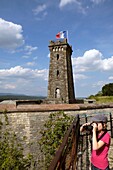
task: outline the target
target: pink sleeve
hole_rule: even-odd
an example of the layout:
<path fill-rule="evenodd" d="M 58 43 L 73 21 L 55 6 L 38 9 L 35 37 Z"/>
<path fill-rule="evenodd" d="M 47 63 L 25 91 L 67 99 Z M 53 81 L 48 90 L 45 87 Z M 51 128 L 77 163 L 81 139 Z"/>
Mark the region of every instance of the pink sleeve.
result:
<path fill-rule="evenodd" d="M 107 144 L 110 144 L 110 134 L 108 132 L 102 137 L 101 141 L 102 141 Z"/>

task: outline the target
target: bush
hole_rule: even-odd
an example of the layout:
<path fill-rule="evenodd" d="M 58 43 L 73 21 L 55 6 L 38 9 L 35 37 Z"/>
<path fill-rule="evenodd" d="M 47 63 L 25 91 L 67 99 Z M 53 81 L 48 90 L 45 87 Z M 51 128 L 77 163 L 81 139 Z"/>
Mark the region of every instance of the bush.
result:
<path fill-rule="evenodd" d="M 5 121 L 0 120 L 0 170 L 27 170 L 33 166 L 32 164 L 33 162 L 32 156 L 33 155 L 29 154 L 25 157 L 23 153 L 23 149 L 22 144 L 17 137 L 17 136 L 13 131 L 12 133 L 12 129 L 8 128 L 10 127 L 9 124 L 8 117 L 5 110 L 4 115 L 4 119 Z"/>
<path fill-rule="evenodd" d="M 45 161 L 44 169 L 48 169 L 48 165 L 49 166 L 52 159 L 55 154 L 56 151 L 61 143 L 65 133 L 70 125 L 73 119 L 73 117 L 71 116 L 66 115 L 63 111 L 61 112 L 59 112 L 50 114 L 49 119 L 45 122 L 44 127 L 41 131 L 42 132 L 40 132 L 42 136 L 39 142 L 41 150 L 44 156 L 44 160 L 42 160 L 43 164 Z"/>

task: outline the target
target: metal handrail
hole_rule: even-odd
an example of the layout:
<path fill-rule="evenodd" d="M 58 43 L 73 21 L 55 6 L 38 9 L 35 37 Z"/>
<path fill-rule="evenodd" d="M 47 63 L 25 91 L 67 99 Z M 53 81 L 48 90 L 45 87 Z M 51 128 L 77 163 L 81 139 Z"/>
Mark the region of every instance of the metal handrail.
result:
<path fill-rule="evenodd" d="M 69 149 L 69 143 L 70 145 L 69 141 L 70 136 L 71 134 L 71 142 L 72 146 L 70 151 L 71 153 L 70 161 L 69 165 L 67 169 L 72 169 L 73 165 L 74 167 L 76 163 L 77 153 L 77 149 L 79 134 L 79 115 L 77 115 L 74 120 L 72 124 L 70 126 L 68 130 L 63 139 L 63 141 L 59 148 L 50 164 L 49 169 L 47 170 L 57 170 L 55 169 L 65 170 L 66 158 L 67 152 Z"/>
<path fill-rule="evenodd" d="M 51 162 L 48 170 L 89 170 L 90 168 L 90 160 L 89 162 L 91 151 L 91 133 L 87 132 L 82 134 L 80 134 L 80 124 L 84 122 L 84 123 L 88 121 L 92 115 L 86 115 L 86 113 L 83 117 L 83 115 L 78 115 L 76 116 L 73 122 L 70 126 L 68 130 L 63 139 L 63 141 Z M 109 127 L 107 130 L 111 132 L 111 136 L 113 139 L 113 118 L 111 113 L 110 113 L 107 115 L 108 119 Z M 68 160 L 67 162 L 67 158 L 68 156 Z M 68 165 L 67 167 L 67 163 L 68 161 Z M 70 144 L 71 141 L 71 146 Z"/>

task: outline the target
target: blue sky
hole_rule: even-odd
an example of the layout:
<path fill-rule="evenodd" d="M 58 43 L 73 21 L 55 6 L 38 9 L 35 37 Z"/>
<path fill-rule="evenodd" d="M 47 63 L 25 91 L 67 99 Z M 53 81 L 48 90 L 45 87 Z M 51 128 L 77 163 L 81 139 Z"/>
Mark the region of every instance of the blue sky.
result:
<path fill-rule="evenodd" d="M 68 30 L 68 41 L 70 45 L 72 45 L 73 52 L 72 56 L 73 74 L 74 78 L 75 94 L 76 97 L 86 97 L 90 95 L 98 93 L 102 88 L 103 85 L 113 82 L 113 0 L 0 0 L 0 93 L 14 93 L 30 95 L 40 96 L 47 96 L 48 77 L 49 61 L 49 48 L 48 50 L 49 41 L 52 40 L 56 41 L 55 37 L 58 32 Z"/>

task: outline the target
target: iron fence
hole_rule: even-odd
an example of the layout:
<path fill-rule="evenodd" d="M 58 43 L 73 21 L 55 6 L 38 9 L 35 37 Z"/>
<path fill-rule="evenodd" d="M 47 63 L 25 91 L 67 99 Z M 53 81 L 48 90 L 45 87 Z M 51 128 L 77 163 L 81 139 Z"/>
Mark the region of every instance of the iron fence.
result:
<path fill-rule="evenodd" d="M 50 166 L 48 170 L 90 170 L 90 163 L 91 145 L 91 132 L 89 131 L 84 132 L 86 133 L 80 134 L 80 126 L 83 122 L 84 123 L 88 122 L 92 115 L 88 115 L 84 114 L 85 115 L 77 115 L 74 120 L 64 137 L 63 141 L 50 164 Z M 113 137 L 113 122 L 112 114 L 110 113 L 107 114 L 108 120 L 108 131 L 110 131 L 112 139 Z"/>
<path fill-rule="evenodd" d="M 77 150 L 79 139 L 80 134 L 79 136 L 80 131 L 79 133 L 80 124 L 79 115 L 77 115 L 74 120 L 67 132 L 60 147 L 56 153 L 55 156 L 52 161 L 48 170 L 74 170 L 76 165 L 77 155 Z"/>

